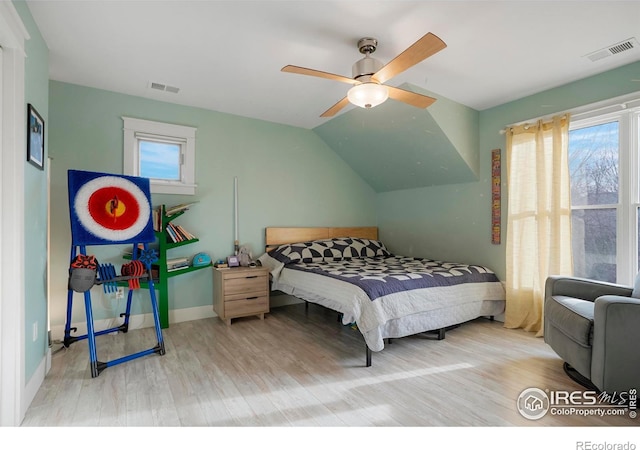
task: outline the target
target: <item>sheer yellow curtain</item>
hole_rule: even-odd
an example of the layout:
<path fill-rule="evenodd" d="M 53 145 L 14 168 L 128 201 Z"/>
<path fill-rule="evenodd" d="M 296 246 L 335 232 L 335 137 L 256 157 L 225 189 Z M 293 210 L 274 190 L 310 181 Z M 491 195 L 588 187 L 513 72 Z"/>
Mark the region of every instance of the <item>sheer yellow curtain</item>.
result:
<path fill-rule="evenodd" d="M 570 184 L 568 162 L 568 136 L 569 114 L 554 118 L 550 121 L 518 126 L 507 130 L 507 160 L 508 206 L 506 254 L 506 297 L 505 328 L 520 328 L 534 332 L 539 336 L 543 336 L 543 308 L 545 278 L 552 274 L 571 275 L 573 271 L 571 247 L 571 219 Z"/>

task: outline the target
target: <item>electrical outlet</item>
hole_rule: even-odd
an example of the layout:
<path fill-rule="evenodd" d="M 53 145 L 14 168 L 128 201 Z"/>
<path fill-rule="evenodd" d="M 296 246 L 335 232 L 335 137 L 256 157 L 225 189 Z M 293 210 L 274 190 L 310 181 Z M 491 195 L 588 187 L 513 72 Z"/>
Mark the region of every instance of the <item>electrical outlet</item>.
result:
<path fill-rule="evenodd" d="M 37 340 L 38 336 L 38 323 L 37 321 L 33 323 L 32 330 L 32 340 L 35 342 Z"/>
<path fill-rule="evenodd" d="M 116 299 L 123 299 L 124 297 L 124 288 L 119 286 L 116 292 Z"/>

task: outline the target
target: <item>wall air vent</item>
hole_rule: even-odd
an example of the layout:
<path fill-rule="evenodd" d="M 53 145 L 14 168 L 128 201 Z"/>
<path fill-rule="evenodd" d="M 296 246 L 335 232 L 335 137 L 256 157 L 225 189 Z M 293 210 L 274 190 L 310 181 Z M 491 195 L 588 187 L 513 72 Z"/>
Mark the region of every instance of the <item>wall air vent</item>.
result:
<path fill-rule="evenodd" d="M 148 86 L 152 89 L 169 92 L 172 93 L 178 93 L 180 89 L 178 87 L 170 86 L 165 84 L 154 82 L 150 82 Z"/>
<path fill-rule="evenodd" d="M 584 55 L 588 58 L 593 62 L 597 61 L 604 58 L 615 55 L 632 50 L 640 48 L 638 41 L 634 38 L 629 38 L 629 39 L 615 44 L 603 49 Z"/>

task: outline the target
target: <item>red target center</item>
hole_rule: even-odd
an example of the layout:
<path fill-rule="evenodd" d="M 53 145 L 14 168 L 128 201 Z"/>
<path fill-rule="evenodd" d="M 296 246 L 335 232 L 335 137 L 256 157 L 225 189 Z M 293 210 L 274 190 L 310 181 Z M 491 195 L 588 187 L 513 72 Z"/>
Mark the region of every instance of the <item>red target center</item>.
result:
<path fill-rule="evenodd" d="M 95 222 L 108 229 L 115 230 L 125 230 L 134 225 L 140 214 L 140 209 L 137 200 L 131 193 L 124 189 L 116 186 L 110 186 L 98 189 L 89 197 L 88 206 L 89 213 Z"/>

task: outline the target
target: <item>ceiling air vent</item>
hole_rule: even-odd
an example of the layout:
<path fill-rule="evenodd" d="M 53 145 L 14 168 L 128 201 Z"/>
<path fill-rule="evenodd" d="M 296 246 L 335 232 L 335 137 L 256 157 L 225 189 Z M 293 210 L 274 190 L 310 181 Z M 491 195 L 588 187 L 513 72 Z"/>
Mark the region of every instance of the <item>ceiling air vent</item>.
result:
<path fill-rule="evenodd" d="M 635 49 L 640 48 L 640 46 L 635 38 L 631 38 L 624 41 L 615 44 L 603 49 L 593 52 L 584 56 L 588 58 L 593 62 L 604 58 L 622 53 L 631 50 Z"/>
<path fill-rule="evenodd" d="M 179 92 L 179 88 L 178 87 L 170 86 L 165 84 L 154 82 L 150 82 L 149 87 L 152 89 L 169 92 L 173 93 L 177 93 Z"/>

